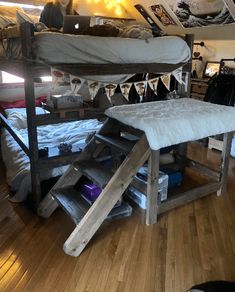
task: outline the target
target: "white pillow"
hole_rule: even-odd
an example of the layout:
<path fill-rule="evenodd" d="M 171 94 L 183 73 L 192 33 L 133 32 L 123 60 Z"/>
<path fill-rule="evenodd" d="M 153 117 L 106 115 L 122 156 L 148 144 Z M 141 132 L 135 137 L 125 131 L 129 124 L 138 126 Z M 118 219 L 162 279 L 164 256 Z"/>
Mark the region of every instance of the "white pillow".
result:
<path fill-rule="evenodd" d="M 26 109 L 24 108 L 14 108 L 10 109 L 6 109 L 5 112 L 8 120 L 11 124 L 14 127 L 18 129 L 23 129 L 27 128 L 27 118 Z M 39 107 L 36 107 L 36 114 L 45 114 L 46 112 L 45 110 Z"/>

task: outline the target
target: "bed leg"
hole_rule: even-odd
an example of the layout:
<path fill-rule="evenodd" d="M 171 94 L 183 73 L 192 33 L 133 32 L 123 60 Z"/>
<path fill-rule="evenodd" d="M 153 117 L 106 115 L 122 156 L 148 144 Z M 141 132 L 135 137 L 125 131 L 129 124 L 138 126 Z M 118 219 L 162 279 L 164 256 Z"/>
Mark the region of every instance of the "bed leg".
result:
<path fill-rule="evenodd" d="M 159 164 L 160 150 L 154 151 L 152 149 L 148 162 L 148 173 L 147 194 L 147 198 L 146 219 L 146 224 L 148 225 L 153 224 L 157 222 L 157 218 L 158 204 L 160 204 L 160 197 L 158 194 L 158 188 L 159 168 Z"/>
<path fill-rule="evenodd" d="M 223 143 L 223 147 L 221 156 L 220 173 L 220 178 L 221 186 L 219 190 L 217 192 L 217 196 L 219 196 L 223 194 L 226 190 L 227 181 L 227 177 L 229 164 L 230 153 L 231 145 L 233 134 L 233 132 L 229 132 L 224 134 Z"/>

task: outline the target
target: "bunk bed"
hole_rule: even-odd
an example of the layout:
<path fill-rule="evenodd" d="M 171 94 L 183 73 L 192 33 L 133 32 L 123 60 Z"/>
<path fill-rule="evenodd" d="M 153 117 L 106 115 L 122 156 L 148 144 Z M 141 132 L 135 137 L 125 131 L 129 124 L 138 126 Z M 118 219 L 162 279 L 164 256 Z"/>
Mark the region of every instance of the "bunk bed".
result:
<path fill-rule="evenodd" d="M 167 73 L 183 66 L 184 76 L 184 85 L 178 89 L 182 97 L 189 96 L 191 64 L 189 57 L 180 61 L 161 63 L 159 59 L 154 62 L 138 59 L 129 64 L 127 59 L 122 63 L 105 63 L 105 60 L 101 60 L 97 63 L 76 62 L 60 63 L 58 59 L 51 61 L 41 56 L 40 60 L 32 56 L 33 49 L 30 25 L 24 24 L 21 28 L 22 50 L 23 58 L 2 62 L 0 66 L 2 70 L 14 65 L 16 70 L 25 77 L 25 88 L 29 145 L 26 146 L 10 127 L 6 119 L 1 117 L 3 124 L 29 157 L 30 161 L 32 186 L 32 194 L 40 215 L 46 218 L 50 216 L 59 204 L 69 215 L 77 226 L 64 244 L 64 250 L 68 255 L 76 256 L 80 254 L 128 186 L 132 183 L 147 195 L 146 224 L 156 223 L 157 215 L 213 192 L 219 195 L 225 191 L 232 134 L 235 128 L 234 110 L 214 105 L 206 105 L 202 102 L 183 99 L 164 102 L 149 103 L 144 108 L 142 104 L 116 107 L 111 108 L 106 111 L 108 118 L 100 129 L 91 139 L 85 148 L 75 157 L 63 157 L 57 156 L 41 159 L 38 154 L 37 126 L 86 118 L 95 112 L 72 113 L 61 119 L 55 114 L 46 116 L 35 114 L 34 88 L 33 87 L 34 79 L 52 66 L 74 75 L 89 76 L 147 73 Z M 158 192 L 159 160 L 160 148 L 177 144 L 177 162 L 180 166 L 182 171 L 188 166 L 201 172 L 214 180 L 205 185 L 194 188 L 164 202 L 160 202 Z M 219 133 L 225 133 L 220 171 L 216 171 L 187 158 L 187 142 L 194 139 L 198 139 Z M 91 207 L 87 209 L 80 208 L 79 196 L 75 193 L 72 187 L 84 174 L 102 188 L 101 194 Z M 55 166 L 72 163 L 44 199 L 41 202 L 40 183 L 40 169 L 46 168 L 49 162 Z M 114 172 L 101 167 L 98 159 L 103 147 L 108 146 L 115 150 L 116 168 Z M 148 160 L 148 183 L 144 188 L 132 180 L 138 169 Z M 185 37 L 190 49 L 194 40 L 190 35 Z M 133 141 L 125 138 L 127 133 L 137 138 Z M 196 132 L 198 123 L 201 125 Z M 218 127 L 214 122 L 218 120 Z M 147 115 L 152 111 L 152 116 Z M 153 124 L 148 123 L 153 119 Z M 185 135 L 185 129 L 189 131 Z M 83 214 L 79 213 L 83 209 Z"/>
<path fill-rule="evenodd" d="M 15 50 L 20 53 L 9 58 L 1 57 L 0 69 L 23 77 L 25 81 L 25 95 L 27 118 L 28 140 L 28 145 L 16 134 L 6 119 L 1 114 L 1 119 L 2 125 L 6 128 L 29 158 L 30 163 L 32 190 L 32 194 L 35 207 L 38 207 L 41 201 L 40 180 L 40 171 L 47 168 L 49 162 L 52 167 L 56 167 L 71 163 L 78 152 L 62 156 L 56 155 L 40 158 L 38 151 L 38 146 L 37 127 L 40 126 L 84 119 L 103 117 L 103 112 L 95 108 L 85 108 L 77 112 L 72 112 L 62 118 L 56 113 L 48 115 L 36 115 L 35 107 L 34 86 L 34 82 L 35 78 L 49 74 L 51 66 L 68 73 L 79 76 L 92 76 L 92 79 L 102 76 L 114 75 L 118 78 L 127 78 L 131 75 L 138 73 L 166 73 L 171 72 L 177 68 L 184 66 L 185 80 L 189 77 L 189 73 L 191 69 L 190 58 L 190 51 L 193 41 L 191 36 L 186 36 L 186 42 L 177 37 L 169 37 L 146 40 L 130 40 L 130 44 L 127 45 L 129 39 L 111 38 L 111 42 L 105 44 L 106 51 L 108 49 L 109 55 L 117 55 L 116 59 L 106 59 L 99 57 L 97 62 L 95 57 L 92 59 L 92 51 L 88 52 L 86 57 L 87 50 L 92 49 L 92 44 L 98 43 L 101 52 L 105 38 L 95 37 L 73 36 L 73 38 L 82 39 L 82 43 L 78 41 L 83 48 L 77 48 L 71 58 L 66 57 L 70 49 L 58 46 L 57 51 L 62 48 L 58 55 L 54 54 L 54 48 L 55 40 L 61 39 L 60 44 L 71 39 L 71 36 L 55 33 L 41 33 L 32 35 L 32 28 L 31 24 L 26 22 L 18 26 L 11 28 L 1 30 L 0 36 L 2 40 L 13 40 L 12 46 L 16 45 L 18 49 Z M 174 42 L 180 50 L 175 50 L 176 58 L 169 59 L 169 55 L 174 54 L 172 49 Z M 183 85 L 180 90 L 182 95 L 188 94 L 189 82 L 187 82 L 186 89 Z M 120 41 L 122 44 L 123 50 L 122 54 L 117 54 L 118 51 L 117 46 Z M 130 49 L 129 59 L 123 57 Z M 145 52 L 150 47 L 150 59 Z M 141 51 L 134 49 L 139 42 Z M 48 60 L 48 49 L 53 52 Z M 78 60 L 74 59 L 74 55 L 78 55 Z M 98 51 L 93 47 L 93 54 Z M 128 76 L 123 77 L 124 73 Z M 93 64 L 89 63 L 91 59 Z M 77 52 L 81 52 L 80 56 Z"/>

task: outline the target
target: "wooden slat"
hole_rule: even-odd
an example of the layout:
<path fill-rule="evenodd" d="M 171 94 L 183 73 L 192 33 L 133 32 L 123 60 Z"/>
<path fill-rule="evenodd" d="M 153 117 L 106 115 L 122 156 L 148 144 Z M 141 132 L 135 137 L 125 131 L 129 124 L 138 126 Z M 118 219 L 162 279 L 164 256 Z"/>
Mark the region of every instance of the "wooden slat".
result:
<path fill-rule="evenodd" d="M 82 198 L 81 194 L 72 187 L 68 187 L 66 188 L 54 190 L 51 192 L 53 197 L 54 197 L 58 204 L 60 205 L 73 221 L 76 225 L 78 224 L 87 212 L 91 206 L 88 202 L 86 202 L 84 198 Z M 106 220 L 114 219 L 119 217 L 132 215 L 131 214 L 131 207 L 125 202 L 123 202 L 121 206 L 113 208 L 107 216 Z"/>
<path fill-rule="evenodd" d="M 65 117 L 61 118 L 59 113 L 54 113 L 46 115 L 48 116 L 42 115 L 37 115 L 33 117 L 33 124 L 39 126 L 59 123 L 66 122 L 81 120 L 89 119 L 93 119 L 95 118 L 100 119 L 105 117 L 103 109 L 95 108 L 90 108 L 88 109 L 84 109 L 82 116 L 80 111 L 72 112 L 67 112 Z"/>
<path fill-rule="evenodd" d="M 49 63 L 49 65 L 65 72 L 75 75 L 82 75 L 80 74 L 89 75 L 106 75 L 115 74 L 113 75 L 122 74 L 126 74 L 149 73 L 168 73 L 173 71 L 178 68 L 183 66 L 185 63 L 170 64 L 162 63 L 152 63 L 120 64 L 83 64 L 79 63 L 75 64 L 55 64 Z"/>
<path fill-rule="evenodd" d="M 218 191 L 217 194 L 218 196 L 222 195 L 225 191 L 227 186 L 227 178 L 229 163 L 230 153 L 232 140 L 233 136 L 233 132 L 228 132 L 230 133 L 225 133 L 223 139 L 223 147 L 221 157 L 220 171 L 221 175 L 220 179 L 221 183 L 221 187 Z"/>
<path fill-rule="evenodd" d="M 205 175 L 217 180 L 218 182 L 221 174 L 219 172 L 204 165 L 191 159 L 187 158 L 186 163 L 186 165 L 192 169 L 193 169 L 200 172 Z"/>
<path fill-rule="evenodd" d="M 159 176 L 159 166 L 160 150 L 155 151 L 151 150 L 151 152 L 148 163 L 148 171 L 147 192 L 147 198 L 146 219 L 146 224 L 148 225 L 156 223 L 157 219 L 158 204 L 159 198 L 158 192 L 158 188 L 159 182 L 158 184 Z"/>
<path fill-rule="evenodd" d="M 46 218 L 50 217 L 53 212 L 55 211 L 58 206 L 57 202 L 54 199 L 51 194 L 52 191 L 63 187 L 73 186 L 81 177 L 82 173 L 74 169 L 73 165 L 70 165 L 63 175 L 56 183 L 50 191 L 42 201 L 41 201 L 37 210 L 38 215 L 44 218 Z"/>
<path fill-rule="evenodd" d="M 35 100 L 34 81 L 30 71 L 27 65 L 27 62 L 24 62 L 24 67 L 23 67 L 25 79 L 24 85 L 25 93 L 25 98 L 27 118 L 28 141 L 29 145 L 30 170 L 31 177 L 32 191 L 32 195 L 34 206 L 37 208 L 41 200 L 40 172 L 37 164 L 39 156 L 38 150 L 38 146 L 37 129 L 33 123 L 33 118 L 36 114 L 35 105 Z M 23 57 L 27 59 L 31 57 L 32 51 L 31 33 L 31 29 L 29 23 L 22 23 L 21 28 L 20 26 L 22 38 L 21 40 L 22 52 Z"/>
<path fill-rule="evenodd" d="M 6 118 L 1 114 L 0 115 L 0 119 L 2 124 L 8 131 L 15 140 L 19 145 L 25 153 L 27 155 L 29 155 L 29 150 L 28 148 L 18 135 L 15 133 L 11 126 L 8 122 Z"/>
<path fill-rule="evenodd" d="M 221 184 L 220 182 L 213 182 L 211 183 L 206 184 L 208 185 L 201 186 L 185 192 L 181 194 L 179 194 L 167 199 L 167 201 L 162 202 L 159 207 L 158 212 L 158 214 L 161 214 L 172 209 L 188 203 L 200 198 L 201 198 L 211 193 L 216 192 L 220 188 Z"/>
<path fill-rule="evenodd" d="M 95 137 L 97 140 L 117 150 L 122 153 L 127 154 L 130 152 L 134 145 L 134 142 L 131 141 L 121 137 L 111 136 L 112 135 L 107 136 L 96 134 Z"/>
<path fill-rule="evenodd" d="M 85 176 L 92 181 L 102 188 L 104 188 L 109 181 L 113 175 L 113 173 L 108 169 L 103 166 L 99 163 L 94 160 L 84 160 L 86 161 L 82 161 L 76 162 L 74 164 L 74 168 L 79 171 L 83 173 L 84 175 Z"/>

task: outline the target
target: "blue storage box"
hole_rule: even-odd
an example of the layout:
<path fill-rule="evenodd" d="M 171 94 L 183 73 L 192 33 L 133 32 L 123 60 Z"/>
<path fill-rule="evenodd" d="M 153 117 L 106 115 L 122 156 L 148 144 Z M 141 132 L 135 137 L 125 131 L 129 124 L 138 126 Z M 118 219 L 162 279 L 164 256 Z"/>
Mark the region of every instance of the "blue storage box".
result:
<path fill-rule="evenodd" d="M 168 168 L 164 168 L 162 169 L 161 167 L 161 171 L 162 171 L 168 175 L 168 188 L 171 188 L 176 187 L 181 185 L 183 177 L 181 172 L 180 171 Z"/>

